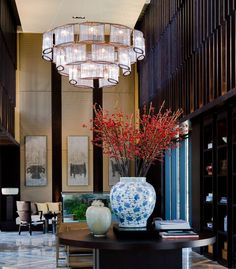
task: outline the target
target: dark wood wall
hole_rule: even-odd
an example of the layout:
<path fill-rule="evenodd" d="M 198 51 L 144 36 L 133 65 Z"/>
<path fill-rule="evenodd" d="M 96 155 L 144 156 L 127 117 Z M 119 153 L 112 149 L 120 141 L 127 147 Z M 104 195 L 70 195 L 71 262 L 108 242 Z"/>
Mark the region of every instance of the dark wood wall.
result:
<path fill-rule="evenodd" d="M 200 207 L 199 203 L 200 189 L 200 175 L 196 171 L 200 170 L 200 155 L 199 151 L 200 139 L 199 123 L 201 120 L 201 115 L 205 115 L 220 105 L 228 106 L 226 100 L 233 99 L 236 95 L 236 53 L 236 2 L 233 0 L 151 0 L 151 1 L 144 14 L 137 24 L 136 27 L 142 31 L 146 40 L 146 58 L 138 63 L 140 93 L 139 91 L 139 106 L 152 101 L 155 107 L 159 107 L 165 100 L 165 106 L 175 110 L 181 107 L 184 112 L 183 119 L 192 119 L 192 129 L 195 132 L 191 139 L 192 147 L 195 153 L 192 161 L 195 165 L 192 174 L 192 188 L 194 188 L 194 192 L 192 204 L 192 212 L 196 217 L 193 218 L 194 226 L 199 228 L 200 218 Z M 162 190 L 159 195 L 164 196 L 164 174 L 158 166 L 152 167 L 151 173 L 159 173 L 157 190 Z M 161 199 L 162 209 L 164 205 Z M 160 214 L 163 215 L 163 208 Z"/>
<path fill-rule="evenodd" d="M 0 3 L 0 122 L 1 126 L 4 130 L 8 132 L 14 137 L 14 116 L 15 106 L 16 72 L 16 42 L 17 34 L 16 36 L 17 25 L 20 24 L 15 5 L 14 1 L 1 0 Z"/>
<path fill-rule="evenodd" d="M 0 0 L 0 189 L 3 187 L 20 187 L 20 148 L 14 138 L 15 111 L 16 97 L 16 77 L 17 55 L 16 57 L 17 49 L 17 27 L 20 23 L 16 7 L 14 0 Z M 0 226 L 1 230 L 5 224 L 6 227 L 6 196 L 1 195 L 0 191 Z M 19 196 L 15 196 L 14 199 L 19 199 Z"/>
<path fill-rule="evenodd" d="M 152 0 L 142 20 L 138 26 L 144 33 L 146 40 L 146 59 L 139 64 L 140 86 L 140 105 L 151 100 L 158 107 L 165 99 L 167 107 L 171 107 L 173 110 L 182 107 L 185 115 L 190 115 L 195 111 L 199 111 L 205 106 L 220 97 L 228 94 L 235 95 L 235 69 L 236 59 L 235 55 L 236 45 L 235 39 L 236 9 L 236 3 L 232 0 Z"/>

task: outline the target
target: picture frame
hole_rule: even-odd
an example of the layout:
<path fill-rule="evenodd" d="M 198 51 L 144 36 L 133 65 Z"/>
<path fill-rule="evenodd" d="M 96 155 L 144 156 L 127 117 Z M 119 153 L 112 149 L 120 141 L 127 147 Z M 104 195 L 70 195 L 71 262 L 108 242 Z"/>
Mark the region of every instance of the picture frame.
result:
<path fill-rule="evenodd" d="M 29 187 L 46 186 L 47 184 L 47 136 L 25 136 L 25 185 Z"/>
<path fill-rule="evenodd" d="M 119 182 L 120 178 L 119 170 L 116 160 L 113 158 L 109 158 L 109 186 L 113 186 L 114 185 L 118 182 Z"/>
<path fill-rule="evenodd" d="M 68 181 L 68 186 L 87 186 L 88 184 L 88 136 L 68 136 L 67 140 L 68 150 L 68 177 L 67 175 Z"/>

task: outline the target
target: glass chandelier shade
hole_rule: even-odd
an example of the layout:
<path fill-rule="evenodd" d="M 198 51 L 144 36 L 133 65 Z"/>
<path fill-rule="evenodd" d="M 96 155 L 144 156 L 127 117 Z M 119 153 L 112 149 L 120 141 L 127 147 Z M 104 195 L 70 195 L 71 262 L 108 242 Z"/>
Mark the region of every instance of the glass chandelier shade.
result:
<path fill-rule="evenodd" d="M 145 41 L 142 32 L 122 25 L 105 23 L 85 22 L 83 23 L 69 24 L 55 28 L 43 34 L 42 51 L 42 56 L 44 60 L 54 62 L 59 73 L 64 76 L 68 76 L 70 84 L 79 87 L 84 87 L 93 88 L 93 79 L 99 79 L 99 87 L 106 87 L 115 86 L 119 81 L 120 68 L 124 76 L 131 74 L 131 65 L 145 58 Z"/>

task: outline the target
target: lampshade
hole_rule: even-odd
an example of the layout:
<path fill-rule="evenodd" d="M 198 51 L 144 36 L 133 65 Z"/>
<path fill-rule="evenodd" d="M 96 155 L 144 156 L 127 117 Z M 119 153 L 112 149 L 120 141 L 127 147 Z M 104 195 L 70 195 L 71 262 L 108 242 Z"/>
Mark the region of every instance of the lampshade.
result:
<path fill-rule="evenodd" d="M 92 22 L 70 24 L 57 27 L 43 34 L 42 51 L 42 56 L 45 60 L 54 62 L 59 73 L 64 76 L 68 76 L 70 84 L 79 87 L 86 87 L 93 88 L 93 79 L 99 79 L 99 87 L 108 87 L 116 85 L 119 82 L 120 68 L 123 75 L 128 76 L 131 72 L 131 65 L 138 60 L 142 60 L 145 56 L 145 41 L 142 32 L 123 25 L 106 23 Z"/>
<path fill-rule="evenodd" d="M 2 195 L 17 195 L 19 191 L 19 188 L 3 188 L 1 189 Z"/>

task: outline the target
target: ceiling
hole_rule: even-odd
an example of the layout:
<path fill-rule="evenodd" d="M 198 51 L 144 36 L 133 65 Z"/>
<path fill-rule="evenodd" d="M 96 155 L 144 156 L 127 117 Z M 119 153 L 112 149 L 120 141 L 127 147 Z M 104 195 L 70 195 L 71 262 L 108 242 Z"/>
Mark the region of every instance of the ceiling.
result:
<path fill-rule="evenodd" d="M 57 26 L 73 22 L 95 21 L 100 22 L 106 22 L 123 24 L 133 28 L 145 4 L 147 4 L 151 1 L 145 0 L 36 0 L 15 0 L 21 22 L 22 31 L 30 33 L 42 33 Z M 85 17 L 85 19 L 73 19 L 72 16 Z"/>

